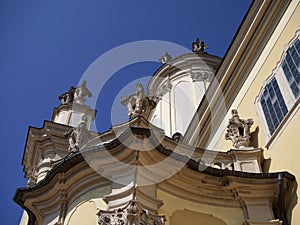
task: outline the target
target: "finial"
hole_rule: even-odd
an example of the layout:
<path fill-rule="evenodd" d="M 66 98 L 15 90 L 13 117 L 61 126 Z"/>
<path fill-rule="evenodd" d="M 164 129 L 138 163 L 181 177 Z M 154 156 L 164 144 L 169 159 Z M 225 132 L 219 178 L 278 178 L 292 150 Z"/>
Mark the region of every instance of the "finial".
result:
<path fill-rule="evenodd" d="M 250 141 L 250 127 L 251 127 L 253 123 L 253 119 L 249 119 L 243 120 L 245 119 L 240 119 L 238 113 L 236 109 L 234 109 L 230 112 L 232 112 L 232 118 L 229 119 L 229 122 L 227 128 L 227 133 L 225 134 L 225 138 L 226 140 L 230 140 L 233 142 L 233 146 L 236 148 L 245 148 L 249 147 Z"/>
<path fill-rule="evenodd" d="M 146 118 L 148 117 L 150 112 L 156 105 L 154 101 L 149 99 L 145 94 L 144 89 L 141 83 L 137 83 L 135 92 L 129 96 L 125 96 L 121 98 L 121 103 L 126 106 L 127 106 L 128 110 L 128 116 L 132 119 L 137 116 L 141 115 L 145 117 Z"/>
<path fill-rule="evenodd" d="M 203 53 L 206 51 L 204 50 L 208 48 L 208 47 L 204 42 L 199 40 L 199 38 L 195 38 L 197 39 L 192 43 L 192 51 L 195 52 L 199 53 Z"/>
<path fill-rule="evenodd" d="M 160 57 L 162 58 L 159 59 L 162 64 L 163 62 L 163 64 L 168 62 L 168 61 L 172 59 L 172 56 L 168 54 L 170 53 L 166 52 Z"/>

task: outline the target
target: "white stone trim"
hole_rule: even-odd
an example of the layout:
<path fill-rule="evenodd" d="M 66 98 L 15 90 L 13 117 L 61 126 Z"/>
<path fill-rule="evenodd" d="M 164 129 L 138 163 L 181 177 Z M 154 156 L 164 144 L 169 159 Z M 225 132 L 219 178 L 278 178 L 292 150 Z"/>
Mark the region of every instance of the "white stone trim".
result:
<path fill-rule="evenodd" d="M 235 99 L 231 106 L 231 109 L 236 109 L 238 108 L 249 89 L 256 76 L 259 72 L 270 53 L 286 26 L 297 7 L 299 2 L 299 0 L 295 1 L 291 1 L 290 5 L 282 18 L 279 23 L 270 39 L 265 47 L 256 63 L 250 73 L 247 79 Z M 219 149 L 220 139 L 224 139 L 224 134 L 226 129 L 227 121 L 228 120 L 224 119 L 220 125 L 219 128 L 211 140 L 207 148 L 210 149 Z M 231 114 L 231 110 L 229 108 L 224 118 L 229 118 L 230 118 Z"/>
<path fill-rule="evenodd" d="M 287 125 L 287 124 L 292 118 L 294 114 L 291 110 L 295 111 L 294 105 L 297 104 L 297 100 L 294 96 L 285 75 L 282 68 L 282 63 L 285 58 L 290 47 L 294 44 L 296 40 L 300 38 L 300 28 L 296 33 L 292 40 L 285 46 L 282 54 L 279 61 L 277 63 L 275 69 L 273 69 L 272 73 L 267 79 L 264 83 L 257 97 L 256 98 L 254 103 L 261 126 L 263 130 L 267 148 L 270 148 L 272 145 L 277 139 L 279 135 L 284 129 Z M 279 87 L 284 100 L 288 110 L 288 112 L 275 130 L 273 134 L 270 133 L 260 102 L 261 96 L 267 85 L 272 78 L 276 78 Z"/>

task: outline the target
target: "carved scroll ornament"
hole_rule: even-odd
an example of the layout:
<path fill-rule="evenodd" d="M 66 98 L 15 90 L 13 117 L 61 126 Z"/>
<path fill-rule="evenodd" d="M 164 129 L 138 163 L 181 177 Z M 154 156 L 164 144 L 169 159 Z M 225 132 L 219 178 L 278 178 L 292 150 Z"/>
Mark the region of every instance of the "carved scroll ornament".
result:
<path fill-rule="evenodd" d="M 138 203 L 136 201 L 132 200 L 125 207 L 110 211 L 100 210 L 98 213 L 98 224 L 101 225 L 164 225 L 165 223 L 165 216 L 158 215 L 150 212 L 140 207 Z"/>
<path fill-rule="evenodd" d="M 225 135 L 225 139 L 227 140 L 231 140 L 233 142 L 233 146 L 236 148 L 242 148 L 249 147 L 250 141 L 250 128 L 253 123 L 253 119 L 241 119 L 238 114 L 237 110 L 233 109 L 232 112 L 232 118 L 229 119 L 229 122 L 227 126 L 227 130 Z"/>

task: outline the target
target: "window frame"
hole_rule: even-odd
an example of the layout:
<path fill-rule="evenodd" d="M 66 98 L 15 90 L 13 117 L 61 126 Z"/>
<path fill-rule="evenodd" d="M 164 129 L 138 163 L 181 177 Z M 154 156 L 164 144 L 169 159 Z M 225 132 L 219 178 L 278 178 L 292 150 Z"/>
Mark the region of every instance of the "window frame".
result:
<path fill-rule="evenodd" d="M 300 37 L 300 28 L 296 33 L 293 39 L 284 47 L 283 52 L 281 56 L 279 61 L 277 62 L 276 66 L 272 71 L 271 75 L 264 81 L 262 86 L 257 97 L 256 98 L 254 103 L 257 113 L 264 135 L 266 143 L 266 148 L 270 148 L 279 135 L 284 129 L 287 125 L 289 121 L 293 118 L 293 116 L 297 110 L 296 110 L 299 106 L 300 96 L 296 99 L 289 84 L 285 74 L 282 67 L 288 51 Z M 281 94 L 286 105 L 288 111 L 275 129 L 271 135 L 266 119 L 264 112 L 262 108 L 261 101 L 263 94 L 265 90 L 272 80 L 274 78 L 275 78 L 279 87 Z"/>

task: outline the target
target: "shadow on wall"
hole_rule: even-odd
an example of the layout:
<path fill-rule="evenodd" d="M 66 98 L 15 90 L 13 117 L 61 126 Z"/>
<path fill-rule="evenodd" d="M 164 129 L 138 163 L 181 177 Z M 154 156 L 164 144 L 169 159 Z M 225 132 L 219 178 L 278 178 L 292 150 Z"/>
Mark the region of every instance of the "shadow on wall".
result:
<path fill-rule="evenodd" d="M 250 146 L 255 147 L 253 148 L 258 148 L 259 146 L 258 141 L 259 127 L 257 126 L 255 130 L 256 131 L 251 132 L 250 135 Z"/>
<path fill-rule="evenodd" d="M 211 215 L 193 211 L 186 209 L 182 210 L 176 210 L 170 218 L 170 225 L 174 225 L 191 224 L 195 224 L 195 221 L 197 221 L 197 225 L 226 225 L 226 223 L 220 219 Z"/>
<path fill-rule="evenodd" d="M 298 197 L 297 192 L 298 184 L 296 180 L 291 187 L 288 187 L 292 189 L 290 199 L 290 201 L 287 200 L 290 198 L 286 198 L 286 200 L 285 205 L 287 206 L 286 213 L 287 218 L 289 222 L 289 224 L 293 224 L 291 223 L 292 219 L 292 216 L 293 212 L 292 214 L 294 207 L 297 205 L 298 201 Z M 295 215 L 295 212 L 294 213 Z"/>

